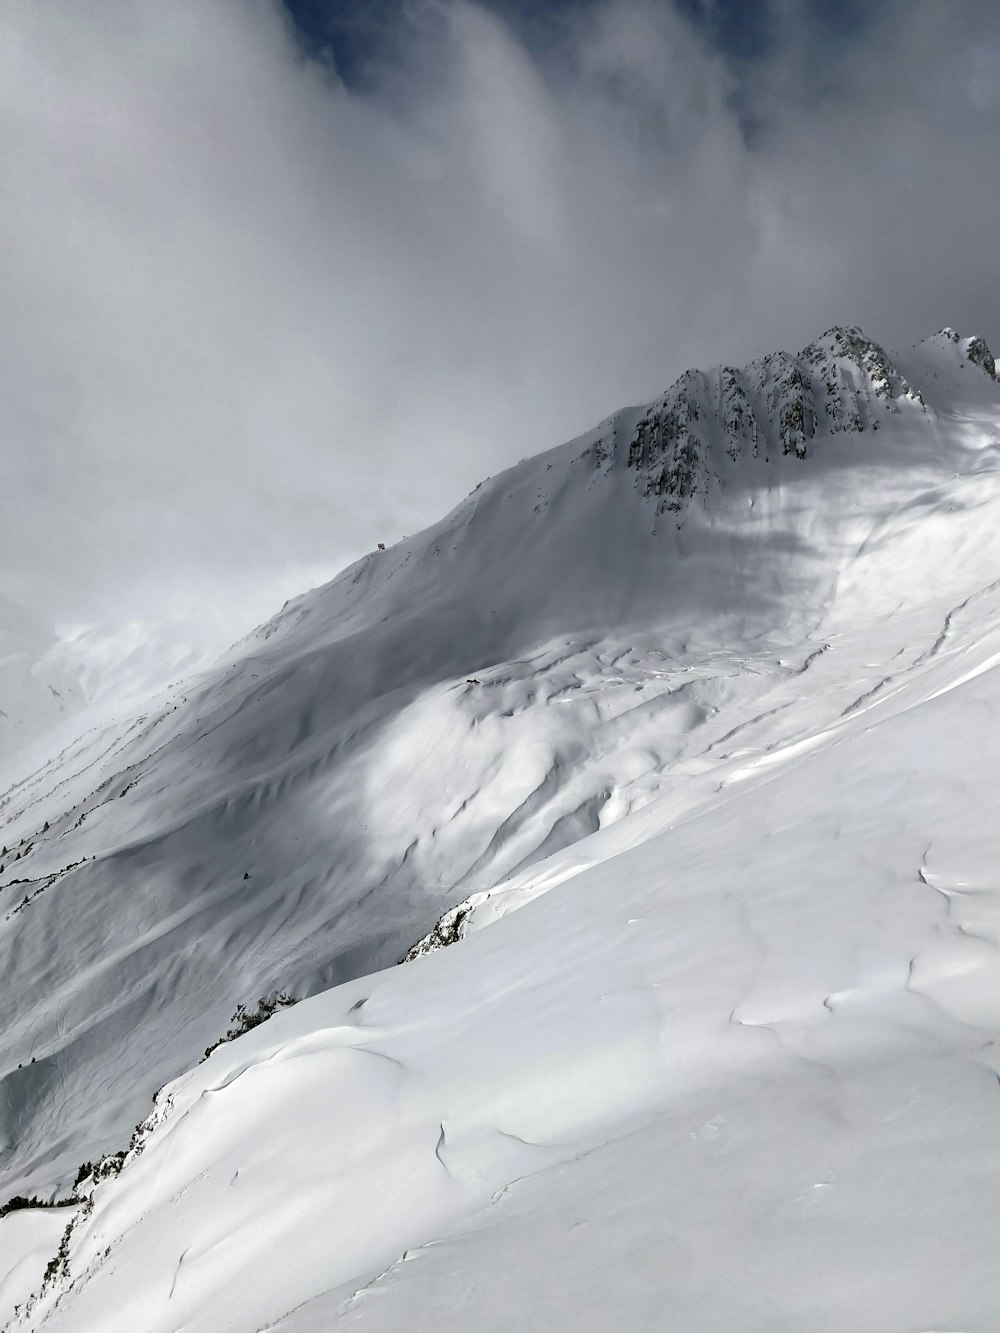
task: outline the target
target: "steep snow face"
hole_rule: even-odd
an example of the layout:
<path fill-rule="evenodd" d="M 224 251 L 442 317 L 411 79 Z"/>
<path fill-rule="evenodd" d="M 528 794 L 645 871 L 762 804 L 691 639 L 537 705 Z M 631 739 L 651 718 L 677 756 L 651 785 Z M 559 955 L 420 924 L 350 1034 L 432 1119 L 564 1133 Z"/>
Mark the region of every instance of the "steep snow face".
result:
<path fill-rule="evenodd" d="M 698 468 L 714 478 L 668 510 L 652 478 L 672 443 L 645 428 L 645 457 L 634 443 L 659 408 L 627 409 L 585 436 L 489 481 L 442 522 L 389 551 L 372 553 L 327 587 L 297 600 L 244 642 L 228 662 L 125 722 L 103 725 L 11 788 L 0 806 L 8 855 L 0 882 L 0 947 L 6 984 L 0 997 L 0 1157 L 7 1193 L 66 1188 L 80 1162 L 123 1145 L 156 1087 L 190 1066 L 224 1030 L 236 1005 L 280 989 L 301 996 L 395 962 L 448 906 L 480 894 L 482 922 L 686 817 L 765 758 L 810 745 L 865 697 L 893 697 L 893 681 L 930 663 L 949 613 L 996 578 L 998 388 L 970 344 L 941 335 L 896 364 L 855 331 L 836 331 L 803 354 L 739 372 L 747 407 L 736 435 L 729 406 L 706 395 L 725 373 L 698 379 Z M 783 412 L 805 392 L 782 368 L 794 361 L 811 385 L 806 458 L 782 446 Z"/>

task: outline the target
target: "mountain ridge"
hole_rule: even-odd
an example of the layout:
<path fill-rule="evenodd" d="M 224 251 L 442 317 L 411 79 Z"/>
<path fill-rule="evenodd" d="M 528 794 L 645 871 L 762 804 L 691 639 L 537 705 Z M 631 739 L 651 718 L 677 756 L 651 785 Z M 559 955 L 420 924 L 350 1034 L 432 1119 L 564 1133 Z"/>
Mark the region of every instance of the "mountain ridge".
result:
<path fill-rule="evenodd" d="M 787 371 L 767 454 L 752 457 L 753 419 L 745 409 L 735 457 L 726 452 L 725 370 L 715 379 L 720 410 L 689 418 L 700 467 L 716 466 L 728 484 L 693 489 L 682 512 L 659 507 L 665 494 L 647 485 L 676 443 L 646 426 L 674 389 L 650 408 L 624 409 L 581 437 L 491 479 L 435 526 L 385 552 L 372 552 L 325 587 L 295 600 L 240 644 L 238 655 L 135 718 L 99 731 L 3 798 L 4 838 L 20 855 L 0 879 L 4 953 L 10 978 L 0 1070 L 1 1162 L 12 1193 L 66 1184 L 81 1161 L 116 1145 L 162 1082 L 183 1070 L 226 1025 L 235 1006 L 286 988 L 298 997 L 393 963 L 454 904 L 561 856 L 658 802 L 680 810 L 726 748 L 727 732 L 773 747 L 785 722 L 753 722 L 807 670 L 821 679 L 830 620 L 860 551 L 909 504 L 947 513 L 936 487 L 969 504 L 950 476 L 983 467 L 997 434 L 988 412 L 973 443 L 942 426 L 956 401 L 996 402 L 988 351 L 946 332 L 914 349 L 915 371 L 847 330 L 845 355 L 836 357 L 806 361 L 837 387 L 837 412 L 816 417 L 806 461 L 782 444 L 781 413 L 805 394 Z M 947 571 L 927 571 L 930 641 L 952 596 Z M 834 714 L 882 676 L 832 683 L 820 709 Z M 898 596 L 892 579 L 864 586 L 865 607 Z M 679 381 L 691 401 L 716 389 L 690 372 Z M 878 433 L 844 429 L 855 400 L 861 422 L 886 421 Z M 763 370 L 744 394 L 749 404 L 768 402 Z M 981 383 L 960 384 L 966 366 L 982 370 Z"/>
<path fill-rule="evenodd" d="M 826 1333 L 989 1328 L 1000 1305 L 994 1180 L 1000 1157 L 1000 914 L 992 795 L 1000 767 L 1000 397 L 949 333 L 913 350 L 897 413 L 880 406 L 879 368 L 856 367 L 859 394 L 881 414 L 879 430 L 817 431 L 805 455 L 721 456 L 720 483 L 669 512 L 627 459 L 640 408 L 495 480 L 429 532 L 360 562 L 327 589 L 293 603 L 242 652 L 108 761 L 113 778 L 84 822 L 133 839 L 118 855 L 73 872 L 17 915 L 21 951 L 40 930 L 58 963 L 60 906 L 84 923 L 87 895 L 146 933 L 141 965 L 157 979 L 159 1008 L 111 1042 L 63 957 L 64 1002 L 39 1051 L 65 1096 L 106 1108 L 121 1081 L 151 1078 L 135 1049 L 186 1030 L 173 1052 L 181 1063 L 250 943 L 303 980 L 312 964 L 288 935 L 318 928 L 336 900 L 334 877 L 320 902 L 282 876 L 270 814 L 280 817 L 291 864 L 317 852 L 348 858 L 347 825 L 362 811 L 380 855 L 429 888 L 436 866 L 453 897 L 470 865 L 485 883 L 441 927 L 461 944 L 309 994 L 173 1077 L 99 1165 L 82 1173 L 70 1215 L 27 1209 L 0 1218 L 0 1301 L 18 1305 L 10 1328 L 79 1333 L 398 1331 L 500 1333 L 515 1324 L 600 1333 L 607 1329 Z M 219 913 L 162 920 L 154 910 L 180 860 L 194 849 L 176 906 L 219 891 Z M 53 1119 L 23 1129 L 83 1149 L 91 1130 L 52 1099 Z M 114 967 L 97 951 L 87 966 L 128 993 L 130 937 Z M 166 800 L 197 813 L 175 829 L 155 823 Z M 390 877 L 364 899 L 368 911 L 403 882 Z M 218 972 L 212 990 L 193 965 L 207 952 Z M 74 789 L 72 754 L 60 766 L 61 800 Z M 120 859 L 143 861 L 143 876 L 124 880 Z M 230 838 L 225 803 L 249 831 Z M 41 837 L 28 865 L 55 850 Z M 259 964 L 238 983 L 264 986 Z"/>

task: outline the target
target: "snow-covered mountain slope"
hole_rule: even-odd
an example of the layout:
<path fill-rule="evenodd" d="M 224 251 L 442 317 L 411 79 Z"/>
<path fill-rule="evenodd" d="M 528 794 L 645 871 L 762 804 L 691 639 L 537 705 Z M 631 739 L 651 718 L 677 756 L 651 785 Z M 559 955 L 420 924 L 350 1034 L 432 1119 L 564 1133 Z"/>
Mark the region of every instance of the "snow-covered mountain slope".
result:
<path fill-rule="evenodd" d="M 85 701 L 77 665 L 58 654 L 58 639 L 54 630 L 27 608 L 11 599 L 0 596 L 0 765 L 14 761 L 33 740 L 78 713 Z"/>
<path fill-rule="evenodd" d="M 604 857 L 572 882 L 454 948 L 315 997 L 228 1046 L 161 1094 L 151 1123 L 121 1174 L 97 1187 L 68 1242 L 68 1277 L 55 1281 L 21 1326 L 73 1330 L 275 1329 L 313 1333 L 335 1327 L 439 1329 L 573 1328 L 797 1330 L 991 1329 L 1000 1305 L 994 1177 L 1000 1166 L 998 956 L 1000 924 L 992 793 L 999 761 L 996 595 L 953 623 L 952 638 L 892 696 L 864 705 L 826 734 L 733 775 L 711 802 L 630 850 L 614 851 L 629 821 L 604 835 Z"/>
<path fill-rule="evenodd" d="M 125 1144 L 154 1087 L 191 1065 L 240 1002 L 279 988 L 301 995 L 392 962 L 449 906 L 474 894 L 466 926 L 506 918 L 456 948 L 315 997 L 219 1050 L 166 1092 L 124 1171 L 98 1185 L 67 1240 L 68 1265 L 24 1326 L 258 1329 L 307 1301 L 281 1328 L 369 1320 L 376 1327 L 431 1327 L 509 1327 L 494 1258 L 521 1253 L 521 1303 L 544 1300 L 545 1272 L 528 1254 L 561 1243 L 560 1296 L 579 1285 L 578 1327 L 614 1326 L 608 1307 L 585 1300 L 601 1246 L 676 1251 L 691 1224 L 695 1257 L 644 1273 L 620 1326 L 660 1328 L 666 1306 L 691 1312 L 676 1327 L 719 1328 L 724 1289 L 758 1301 L 740 1327 L 845 1327 L 845 1307 L 829 1303 L 827 1324 L 787 1303 L 778 1242 L 802 1229 L 794 1199 L 735 1187 L 730 1221 L 701 1199 L 712 1181 L 802 1174 L 820 1145 L 847 1184 L 817 1235 L 870 1204 L 865 1156 L 889 1150 L 902 1093 L 934 1073 L 974 1091 L 933 1171 L 984 1165 L 987 1084 L 992 945 L 963 952 L 969 930 L 988 936 L 989 708 L 1000 558 L 1000 396 L 986 349 L 947 331 L 898 359 L 851 330 L 833 331 L 799 356 L 684 378 L 654 405 L 617 414 L 588 435 L 490 481 L 441 523 L 288 606 L 225 666 L 128 725 L 85 738 L 5 797 L 2 839 L 22 852 L 2 875 L 5 1189 L 66 1187 L 80 1161 Z M 760 1233 L 761 1284 L 753 1297 L 737 1263 L 722 1285 L 705 1248 L 714 1227 L 724 1254 L 751 1223 Z M 857 1225 L 856 1244 L 829 1271 L 841 1288 L 878 1228 Z M 919 1090 L 918 1145 L 948 1118 Z M 976 920 L 947 926 L 945 910 L 968 884 Z M 901 1216 L 937 1185 L 918 1173 L 902 1193 Z M 573 1241 L 556 1192 L 570 1191 L 583 1232 Z M 785 1113 L 796 1125 L 785 1156 L 769 1142 Z M 609 1216 L 608 1181 L 639 1202 Z M 367 1289 L 406 1250 L 443 1240 Z M 905 1154 L 884 1167 L 890 1193 L 912 1164 Z M 798 1301 L 815 1295 L 815 1280 L 797 1279 Z M 0 1219 L 15 1248 L 19 1213 Z"/>

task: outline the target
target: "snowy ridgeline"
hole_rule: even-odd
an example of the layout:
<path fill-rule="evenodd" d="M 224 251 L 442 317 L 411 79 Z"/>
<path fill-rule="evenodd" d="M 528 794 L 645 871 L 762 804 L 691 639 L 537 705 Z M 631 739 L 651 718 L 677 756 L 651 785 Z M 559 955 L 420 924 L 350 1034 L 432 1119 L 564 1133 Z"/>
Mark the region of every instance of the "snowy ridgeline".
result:
<path fill-rule="evenodd" d="M 99 728 L 13 787 L 0 806 L 7 855 L 0 881 L 0 1128 L 5 1192 L 79 1202 L 0 1216 L 0 1295 L 17 1328 L 92 1330 L 507 1330 L 520 1324 L 591 1330 L 988 1330 L 1000 1315 L 994 1175 L 1000 1150 L 1000 922 L 992 794 L 1000 772 L 1000 394 L 987 348 L 947 331 L 895 359 L 854 330 L 834 330 L 800 355 L 681 379 L 663 398 L 488 482 L 441 523 L 291 604 L 225 664 L 136 719 Z M 252 1029 L 210 1051 L 236 1008 L 272 996 L 234 1027 Z M 439 945 L 466 935 L 459 945 L 391 967 L 422 936 Z"/>

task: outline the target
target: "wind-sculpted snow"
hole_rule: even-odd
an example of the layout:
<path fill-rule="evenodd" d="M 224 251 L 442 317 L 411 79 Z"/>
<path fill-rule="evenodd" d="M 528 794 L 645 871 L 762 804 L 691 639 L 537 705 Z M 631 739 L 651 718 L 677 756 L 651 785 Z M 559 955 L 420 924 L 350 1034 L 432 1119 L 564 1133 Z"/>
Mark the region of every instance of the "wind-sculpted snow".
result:
<path fill-rule="evenodd" d="M 786 1178 L 817 1208 L 830 1180 L 804 1180 L 811 1154 L 845 1186 L 806 1272 L 842 1245 L 835 1288 L 858 1292 L 860 1254 L 879 1228 L 844 1247 L 837 1217 L 880 1217 L 863 1162 L 881 1155 L 902 1216 L 919 1214 L 925 1179 L 883 1126 L 904 1115 L 901 1087 L 941 1077 L 970 1092 L 953 1144 L 930 1092 L 915 1143 L 946 1134 L 940 1158 L 960 1174 L 983 1164 L 997 1089 L 989 1061 L 993 950 L 965 934 L 990 935 L 988 778 L 1000 564 L 1000 391 L 973 343 L 946 332 L 893 359 L 855 331 L 834 331 L 797 358 L 767 358 L 768 375 L 740 371 L 745 410 L 722 372 L 690 381 L 715 479 L 667 521 L 642 463 L 629 443 L 660 408 L 628 409 L 578 440 L 493 478 L 438 525 L 290 604 L 223 665 L 127 721 L 78 740 L 4 797 L 0 1112 L 7 1194 L 65 1190 L 80 1163 L 123 1148 L 167 1079 L 141 1150 L 97 1184 L 67 1235 L 64 1263 L 20 1328 L 326 1328 L 338 1320 L 388 1327 L 515 1327 L 524 1317 L 490 1310 L 490 1253 L 514 1253 L 525 1236 L 523 1308 L 546 1298 L 529 1252 L 563 1245 L 559 1291 L 585 1290 L 601 1246 L 678 1245 L 679 1223 L 654 1205 L 652 1181 L 667 1182 L 703 1253 L 713 1226 L 734 1267 L 727 1287 L 709 1262 L 661 1265 L 650 1301 L 677 1303 L 679 1328 L 719 1328 L 740 1284 L 736 1237 L 756 1225 L 761 1233 L 760 1303 L 735 1322 L 746 1329 L 908 1327 L 902 1259 L 935 1274 L 930 1243 L 906 1231 L 879 1287 L 881 1323 L 831 1302 L 826 1324 L 803 1306 L 816 1282 L 781 1287 L 780 1239 L 800 1229 L 798 1198 L 747 1193 L 727 1223 L 696 1202 L 717 1167 L 684 1154 L 721 1139 L 737 1179 Z M 642 1295 L 617 1292 L 627 1316 L 571 1303 L 550 1326 L 663 1328 Z M 306 1000 L 189 1067 L 225 1032 L 235 1008 L 281 992 Z M 565 1255 L 568 1214 L 546 1194 L 546 1179 L 578 1202 L 580 1262 Z M 807 458 L 781 440 L 800 372 Z M 383 973 L 454 906 L 432 943 L 460 945 Z M 606 1185 L 618 1172 L 639 1201 L 616 1233 Z M 783 1106 L 796 1108 L 788 1155 L 771 1146 Z"/>

